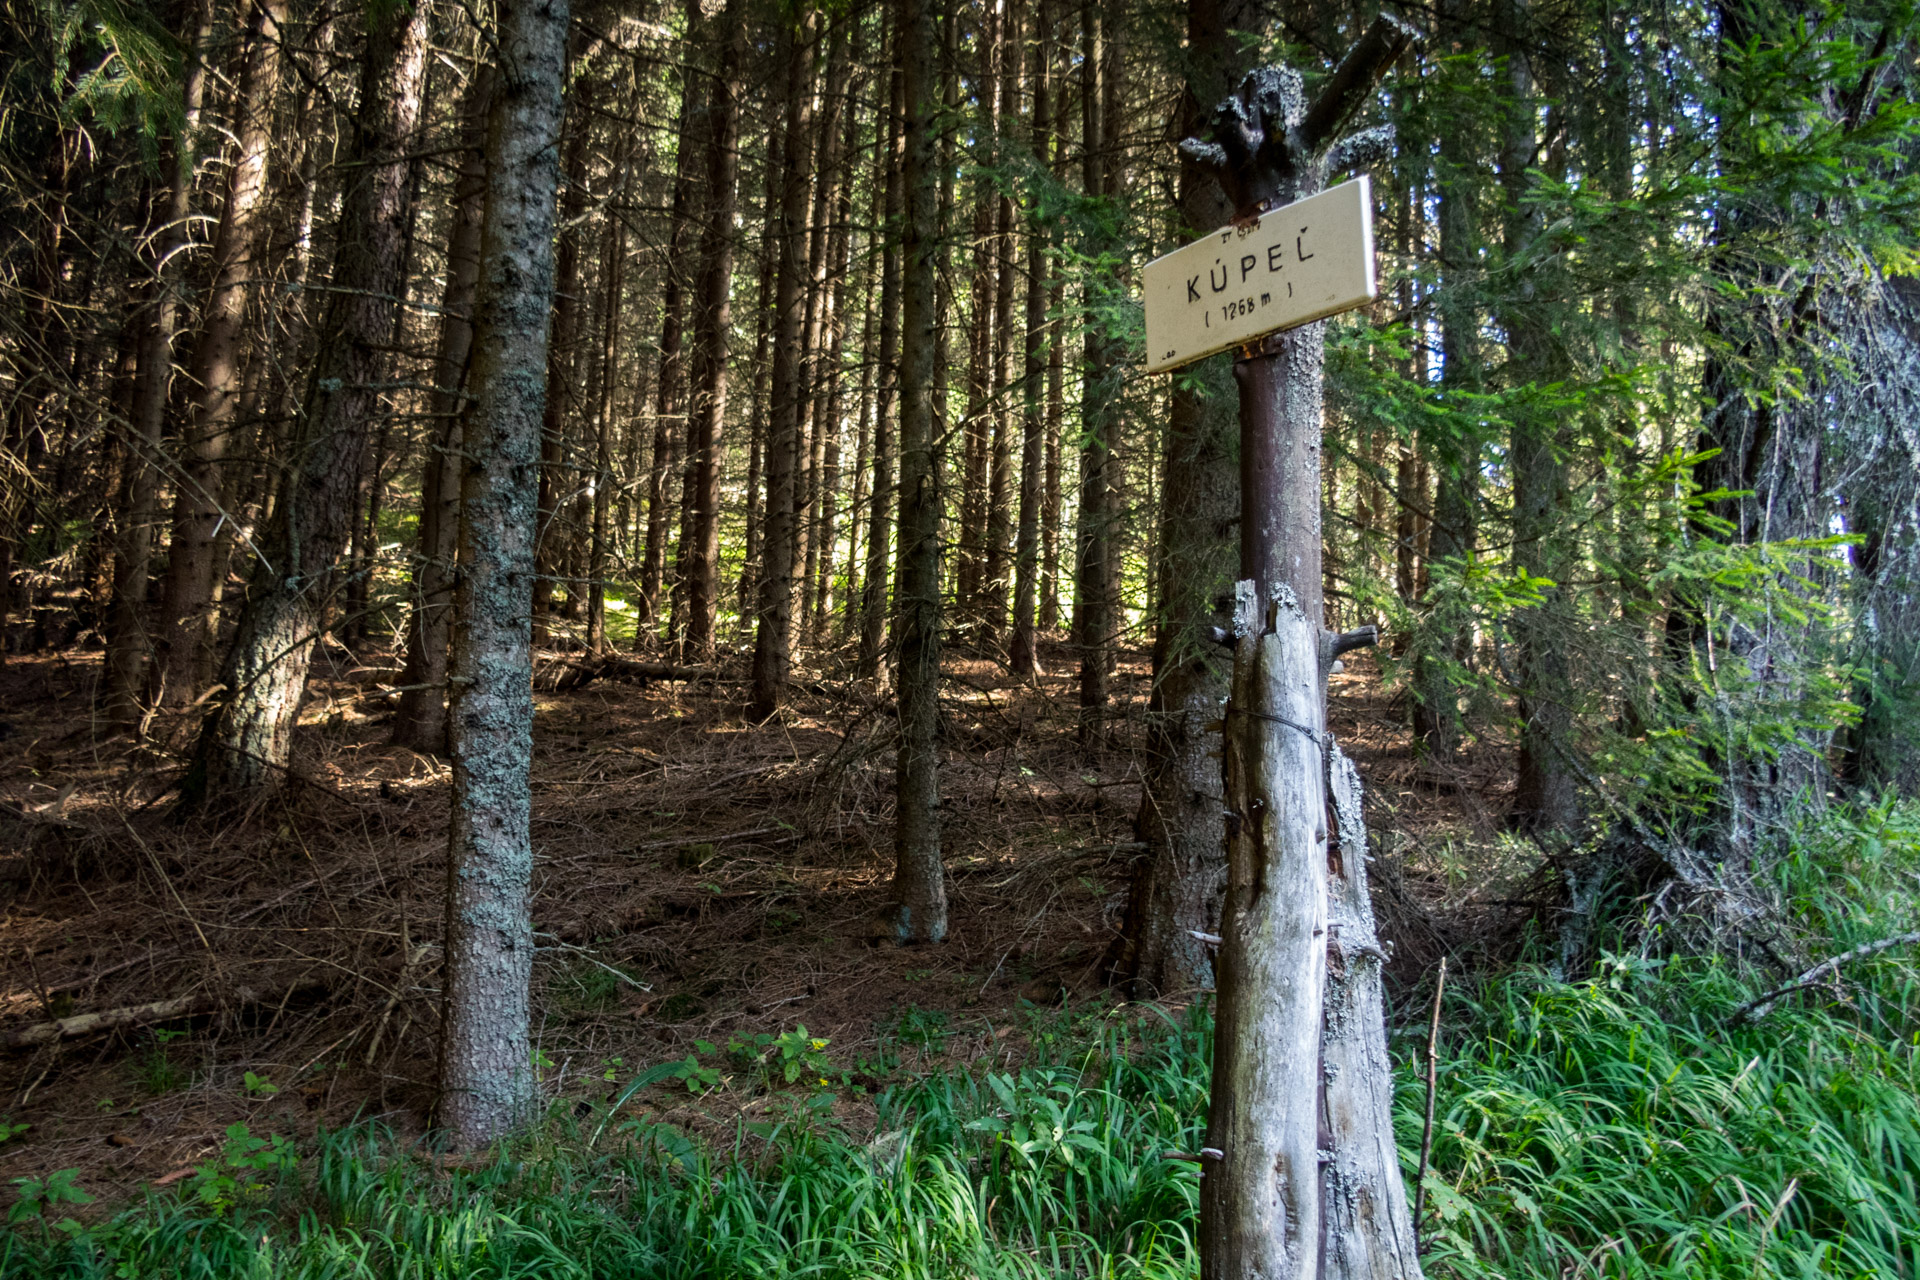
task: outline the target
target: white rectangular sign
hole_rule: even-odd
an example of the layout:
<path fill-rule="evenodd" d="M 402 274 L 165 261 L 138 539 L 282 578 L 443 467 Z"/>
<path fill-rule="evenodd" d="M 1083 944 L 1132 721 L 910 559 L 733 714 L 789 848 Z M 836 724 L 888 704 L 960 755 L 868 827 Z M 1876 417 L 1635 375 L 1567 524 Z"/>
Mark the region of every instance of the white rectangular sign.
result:
<path fill-rule="evenodd" d="M 1149 263 L 1143 272 L 1148 373 L 1168 370 L 1276 331 L 1330 316 L 1370 302 L 1376 297 L 1369 180 L 1364 176 L 1308 198 L 1271 211 L 1244 229 L 1230 225 Z"/>

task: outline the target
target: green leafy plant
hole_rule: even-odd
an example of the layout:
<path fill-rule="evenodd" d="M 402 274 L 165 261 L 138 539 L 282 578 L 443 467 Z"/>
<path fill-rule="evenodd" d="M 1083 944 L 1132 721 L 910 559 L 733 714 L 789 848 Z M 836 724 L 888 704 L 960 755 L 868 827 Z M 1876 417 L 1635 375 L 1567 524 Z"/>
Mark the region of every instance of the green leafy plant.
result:
<path fill-rule="evenodd" d="M 250 1070 L 244 1073 L 243 1085 L 247 1094 L 252 1097 L 264 1099 L 276 1095 L 279 1091 L 278 1087 L 265 1078 Z"/>
<path fill-rule="evenodd" d="M 0 1115 L 0 1145 L 31 1129 L 31 1124 L 23 1122 L 11 1122 L 11 1116 Z"/>
<path fill-rule="evenodd" d="M 44 1221 L 50 1207 L 65 1205 L 82 1206 L 93 1202 L 94 1198 L 77 1185 L 78 1168 L 67 1168 L 52 1172 L 43 1179 L 24 1177 L 14 1179 L 13 1183 L 18 1190 L 16 1202 L 9 1210 L 7 1220 L 10 1225 L 37 1219 Z"/>
<path fill-rule="evenodd" d="M 719 1068 L 705 1065 L 700 1061 L 699 1054 L 713 1054 L 718 1051 L 712 1043 L 704 1040 L 695 1040 L 696 1053 L 690 1053 L 682 1064 L 677 1068 L 672 1077 L 683 1082 L 690 1093 L 703 1094 L 720 1086 L 723 1076 Z"/>
<path fill-rule="evenodd" d="M 245 1122 L 237 1122 L 227 1127 L 220 1162 L 199 1167 L 190 1187 L 195 1199 L 217 1215 L 224 1215 L 238 1207 L 263 1199 L 269 1190 L 268 1179 L 289 1173 L 296 1165 L 297 1155 L 288 1139 L 271 1133 L 267 1138 L 254 1137 Z"/>

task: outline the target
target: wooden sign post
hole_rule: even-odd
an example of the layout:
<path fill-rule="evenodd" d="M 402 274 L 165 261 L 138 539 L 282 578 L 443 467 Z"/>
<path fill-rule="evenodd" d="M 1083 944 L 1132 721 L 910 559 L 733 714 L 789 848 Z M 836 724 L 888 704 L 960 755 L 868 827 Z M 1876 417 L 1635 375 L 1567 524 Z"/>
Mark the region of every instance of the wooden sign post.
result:
<path fill-rule="evenodd" d="M 1231 225 L 1149 263 L 1143 272 L 1148 373 L 1165 371 L 1280 330 L 1326 318 L 1372 301 L 1376 295 L 1369 178 L 1363 176 L 1322 193 L 1270 211 L 1244 225 Z"/>
<path fill-rule="evenodd" d="M 1325 318 L 1374 297 L 1369 190 L 1364 179 L 1325 191 L 1327 177 L 1386 157 L 1393 142 L 1389 128 L 1340 138 L 1342 128 L 1416 34 L 1399 20 L 1383 15 L 1353 47 L 1310 104 L 1290 69 L 1259 69 L 1213 113 L 1211 141 L 1186 140 L 1182 152 L 1217 175 L 1235 208 L 1233 224 L 1150 265 L 1145 276 L 1149 370 L 1163 370 L 1234 346 L 1240 400 L 1242 492 L 1241 563 L 1233 619 L 1234 671 L 1224 725 L 1228 886 L 1222 914 L 1211 1103 L 1202 1167 L 1200 1243 L 1203 1280 L 1408 1280 L 1421 1274 L 1391 1127 L 1392 1080 L 1378 995 L 1380 949 L 1348 908 L 1364 902 L 1364 844 L 1354 845 L 1358 785 L 1326 734 L 1326 677 L 1337 652 L 1373 641 L 1373 628 L 1339 637 L 1323 630 L 1320 466 Z M 1329 809 L 1329 771 L 1344 802 Z"/>

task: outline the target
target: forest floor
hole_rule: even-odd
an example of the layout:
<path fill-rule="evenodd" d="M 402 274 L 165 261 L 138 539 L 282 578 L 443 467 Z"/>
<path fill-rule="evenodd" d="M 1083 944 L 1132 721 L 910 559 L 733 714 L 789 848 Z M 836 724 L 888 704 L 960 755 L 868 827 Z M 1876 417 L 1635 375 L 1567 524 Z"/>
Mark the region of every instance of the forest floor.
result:
<path fill-rule="evenodd" d="M 1133 858 L 1149 665 L 1145 651 L 1122 652 L 1110 748 L 1092 753 L 1076 745 L 1072 657 L 1061 644 L 1042 647 L 1047 676 L 1020 685 L 995 661 L 955 654 L 947 664 L 943 822 L 952 899 L 951 937 L 940 947 L 899 948 L 872 935 L 892 867 L 891 715 L 839 685 L 832 654 L 803 674 L 790 710 L 763 727 L 743 721 L 738 671 L 695 682 L 557 684 L 579 655 L 543 653 L 536 683 L 536 1064 L 551 1096 L 598 1099 L 649 1066 L 694 1055 L 723 1068 L 728 1041 L 805 1026 L 851 1086 L 875 1085 L 880 1037 L 921 1045 L 919 1066 L 1019 1060 L 1030 1008 L 1107 1000 L 1103 959 L 1121 921 Z M 327 647 L 316 663 L 290 785 L 279 799 L 218 830 L 174 821 L 167 808 L 193 724 L 186 714 L 154 725 L 148 746 L 103 735 L 92 711 L 98 653 L 77 650 L 10 657 L 0 676 L 0 940 L 0 1047 L 49 1020 L 176 1000 L 176 1016 L 0 1051 L 0 1180 L 72 1167 L 105 1203 L 186 1177 L 236 1122 L 294 1138 L 368 1117 L 417 1134 L 432 1094 L 449 780 L 446 762 L 388 745 L 387 686 L 398 678 L 392 654 Z M 1333 678 L 1332 727 L 1367 779 L 1376 907 L 1395 952 L 1389 988 L 1405 994 L 1439 955 L 1501 950 L 1530 909 L 1523 899 L 1539 853 L 1499 833 L 1511 783 L 1510 748 L 1483 739 L 1439 775 L 1413 760 L 1400 713 L 1367 654 Z M 671 1081 L 633 1097 L 631 1109 L 717 1135 L 775 1099 L 729 1082 L 699 1098 Z M 840 1119 L 857 1130 L 869 1105 L 855 1086 L 839 1093 Z M 1197 993 L 1167 992 L 1160 1003 L 1178 1007 Z"/>

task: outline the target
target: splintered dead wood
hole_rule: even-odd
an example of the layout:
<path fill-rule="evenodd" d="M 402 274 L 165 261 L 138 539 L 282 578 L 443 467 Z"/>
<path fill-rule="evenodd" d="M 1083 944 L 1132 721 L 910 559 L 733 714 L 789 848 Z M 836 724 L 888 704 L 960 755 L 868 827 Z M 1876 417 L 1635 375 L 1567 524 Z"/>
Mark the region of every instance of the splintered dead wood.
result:
<path fill-rule="evenodd" d="M 1016 685 L 995 662 L 955 655 L 944 698 L 946 858 L 952 885 L 953 938 L 941 947 L 900 949 L 866 937 L 893 863 L 891 708 L 836 696 L 832 676 L 801 692 L 790 715 L 751 729 L 739 715 L 731 671 L 691 682 L 598 680 L 578 690 L 537 694 L 535 804 L 538 1041 L 548 1090 L 584 1098 L 706 1041 L 805 1024 L 849 1068 L 912 1006 L 945 1018 L 947 1056 L 969 1062 L 1021 1004 L 1094 994 L 1131 871 L 1149 669 L 1144 653 L 1123 653 L 1115 684 L 1118 749 L 1091 759 L 1072 744 L 1077 702 L 1072 655 L 1049 645 L 1036 684 Z M 320 672 L 304 713 L 295 768 L 311 780 L 240 826 L 210 830 L 173 825 L 158 802 L 192 726 L 158 725 L 158 751 L 96 736 L 88 714 L 94 663 L 56 656 L 12 659 L 0 675 L 13 733 L 0 741 L 0 805 L 19 816 L 0 826 L 1 1035 L 104 1013 L 186 1000 L 181 1012 L 0 1053 L 0 1113 L 35 1127 L 0 1149 L 0 1177 L 97 1164 L 99 1189 L 130 1188 L 188 1162 L 232 1121 L 290 1134 L 371 1115 L 407 1131 L 428 1105 L 437 1031 L 447 766 L 386 743 L 385 705 L 362 671 Z M 1337 685 L 1333 720 L 1366 772 L 1398 764 L 1388 708 L 1352 675 Z M 247 1092 L 247 1071 L 277 1092 Z"/>

